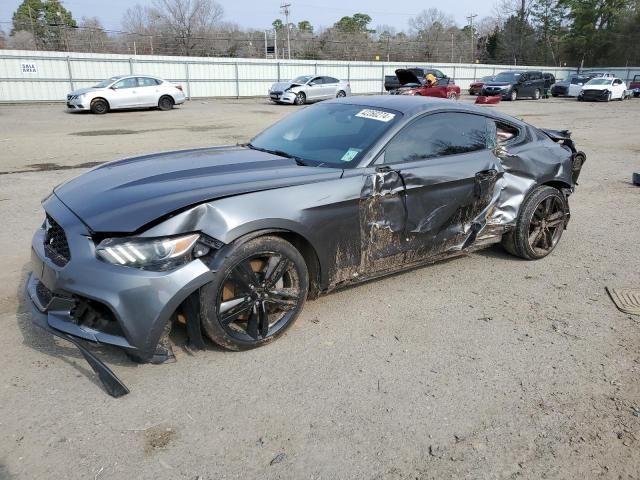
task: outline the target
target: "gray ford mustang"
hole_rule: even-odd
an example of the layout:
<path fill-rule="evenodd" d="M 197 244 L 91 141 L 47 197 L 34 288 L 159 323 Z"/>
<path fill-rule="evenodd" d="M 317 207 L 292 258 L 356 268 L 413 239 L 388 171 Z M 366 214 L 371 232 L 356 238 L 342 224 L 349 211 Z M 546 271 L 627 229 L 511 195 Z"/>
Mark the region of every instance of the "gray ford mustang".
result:
<path fill-rule="evenodd" d="M 222 347 L 233 350 L 253 348 L 274 340 L 292 325 L 308 298 L 345 286 L 502 242 L 508 251 L 527 260 L 541 259 L 555 248 L 569 219 L 569 200 L 586 155 L 577 151 L 567 131 L 541 130 L 497 111 L 434 99 L 399 96 L 380 96 L 334 99 L 294 112 L 243 145 L 163 153 L 107 163 L 57 187 L 43 203 L 47 218 L 32 238 L 32 272 L 26 285 L 37 325 L 77 345 L 114 397 L 129 391 L 86 346 L 85 341 L 119 346 L 138 361 L 159 363 L 172 357 L 168 334 L 175 321 L 185 323 L 191 344 L 204 349 L 203 334 Z"/>

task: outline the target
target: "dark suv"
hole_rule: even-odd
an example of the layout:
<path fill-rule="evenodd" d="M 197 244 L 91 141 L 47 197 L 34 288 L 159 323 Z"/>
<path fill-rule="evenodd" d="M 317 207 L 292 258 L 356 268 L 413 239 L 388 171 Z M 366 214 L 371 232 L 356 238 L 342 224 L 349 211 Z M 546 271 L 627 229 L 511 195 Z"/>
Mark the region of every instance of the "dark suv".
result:
<path fill-rule="evenodd" d="M 507 71 L 497 74 L 493 81 L 488 82 L 483 86 L 482 95 L 489 96 L 499 96 L 504 99 L 513 100 L 523 97 L 530 97 L 536 99 L 540 99 L 545 89 L 545 80 L 542 72 L 538 71 Z"/>

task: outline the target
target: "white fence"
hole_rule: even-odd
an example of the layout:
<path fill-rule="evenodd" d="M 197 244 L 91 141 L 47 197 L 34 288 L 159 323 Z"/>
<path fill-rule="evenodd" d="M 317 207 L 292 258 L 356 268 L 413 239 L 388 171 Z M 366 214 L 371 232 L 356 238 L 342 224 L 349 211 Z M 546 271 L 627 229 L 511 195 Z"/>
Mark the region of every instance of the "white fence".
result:
<path fill-rule="evenodd" d="M 135 73 L 156 75 L 176 83 L 182 84 L 188 97 L 245 97 L 265 95 L 272 83 L 305 74 L 320 74 L 333 76 L 350 82 L 353 93 L 360 94 L 380 93 L 384 91 L 383 82 L 385 75 L 392 75 L 396 69 L 417 66 L 437 68 L 453 78 L 464 91 L 474 79 L 510 69 L 535 69 L 553 73 L 557 77 L 564 77 L 571 70 L 554 67 L 538 67 L 473 64 L 412 64 L 406 63 L 252 59 L 158 56 L 136 56 L 109 54 L 0 50 L 0 102 L 62 101 L 70 90 L 93 85 L 103 79 L 114 75 Z M 627 81 L 640 72 L 640 68 L 606 68 Z"/>

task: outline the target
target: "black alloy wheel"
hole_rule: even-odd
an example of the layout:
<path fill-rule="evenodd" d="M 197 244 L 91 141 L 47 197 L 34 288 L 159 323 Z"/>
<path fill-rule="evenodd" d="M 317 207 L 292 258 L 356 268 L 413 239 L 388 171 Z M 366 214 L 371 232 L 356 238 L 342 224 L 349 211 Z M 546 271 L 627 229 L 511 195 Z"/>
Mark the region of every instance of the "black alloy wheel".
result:
<path fill-rule="evenodd" d="M 565 228 L 569 213 L 568 204 L 562 192 L 552 187 L 546 186 L 540 186 L 529 195 L 520 208 L 515 229 L 504 237 L 503 242 L 504 247 L 512 254 L 530 260 L 534 260 L 544 258 L 552 252 L 558 243 Z"/>
<path fill-rule="evenodd" d="M 301 311 L 305 301 L 308 289 L 308 272 L 303 258 L 294 246 L 279 237 L 260 237 L 241 245 L 229 256 L 218 273 L 220 277 L 201 289 L 201 304 L 203 327 L 210 339 L 221 346 L 231 350 L 240 350 L 257 347 L 274 339 L 291 326 Z"/>

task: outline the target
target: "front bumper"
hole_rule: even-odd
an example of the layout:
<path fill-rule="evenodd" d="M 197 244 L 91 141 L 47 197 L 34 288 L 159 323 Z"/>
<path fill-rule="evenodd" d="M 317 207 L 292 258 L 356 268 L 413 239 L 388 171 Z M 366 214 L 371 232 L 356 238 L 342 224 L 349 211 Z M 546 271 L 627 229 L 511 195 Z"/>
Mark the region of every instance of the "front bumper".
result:
<path fill-rule="evenodd" d="M 503 99 L 507 99 L 510 98 L 512 89 L 511 88 L 501 89 L 487 88 L 483 88 L 482 93 L 482 95 L 487 96 L 499 96 Z"/>
<path fill-rule="evenodd" d="M 33 236 L 31 255 L 32 271 L 27 282 L 26 291 L 33 313 L 33 321 L 38 324 L 92 342 L 117 346 L 129 351 L 142 361 L 151 361 L 166 325 L 176 310 L 187 297 L 213 278 L 213 273 L 201 260 L 195 260 L 170 272 L 154 272 L 112 265 L 96 258 L 94 244 L 87 229 L 65 205 L 53 195 L 44 204 L 45 210 L 63 229 L 69 249 L 69 261 L 61 266 L 59 259 L 51 258 L 50 250 L 45 250 L 45 228 L 39 228 Z M 98 311 L 106 312 L 106 321 L 88 324 L 86 318 L 76 315 L 78 306 L 86 302 L 99 306 Z"/>
<path fill-rule="evenodd" d="M 90 101 L 86 97 L 78 95 L 67 95 L 66 104 L 67 108 L 71 110 L 76 110 L 83 111 L 90 110 L 90 105 L 89 107 Z"/>
<path fill-rule="evenodd" d="M 269 97 L 271 101 L 282 103 L 286 103 L 293 104 L 295 101 L 296 93 L 290 92 L 269 92 Z"/>
<path fill-rule="evenodd" d="M 607 101 L 609 97 L 610 93 L 608 90 L 583 89 L 578 96 L 578 99 L 585 101 Z"/>

